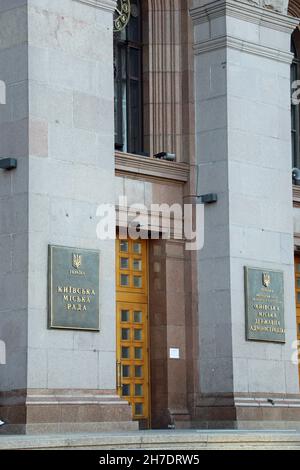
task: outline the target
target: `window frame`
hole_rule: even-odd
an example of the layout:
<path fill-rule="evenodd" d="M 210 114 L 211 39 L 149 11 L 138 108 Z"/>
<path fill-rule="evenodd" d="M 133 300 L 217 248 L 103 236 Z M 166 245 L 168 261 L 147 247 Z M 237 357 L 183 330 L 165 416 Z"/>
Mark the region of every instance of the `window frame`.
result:
<path fill-rule="evenodd" d="M 144 154 L 144 122 L 143 87 L 143 46 L 142 13 L 142 8 L 140 0 L 134 0 L 138 3 L 139 13 L 137 26 L 138 30 L 138 40 L 133 40 L 130 36 L 131 19 L 123 32 L 114 34 L 114 61 L 115 75 L 114 79 L 115 99 L 115 150 L 127 153 L 142 155 Z M 137 51 L 138 71 L 138 76 L 132 75 L 132 51 Z M 137 83 L 137 101 L 133 102 L 133 83 Z M 124 107 L 123 73 L 125 69 L 125 92 L 126 112 Z M 133 116 L 135 107 L 137 110 L 137 118 L 138 126 L 135 125 Z"/>
<path fill-rule="evenodd" d="M 291 142 L 292 162 L 293 168 L 300 168 L 300 108 L 299 104 L 293 104 L 291 101 Z M 297 80 L 300 80 L 300 62 L 298 50 L 295 39 L 293 34 L 291 41 L 291 51 L 294 56 L 291 66 L 291 95 L 295 91 L 292 87 L 292 83 Z"/>

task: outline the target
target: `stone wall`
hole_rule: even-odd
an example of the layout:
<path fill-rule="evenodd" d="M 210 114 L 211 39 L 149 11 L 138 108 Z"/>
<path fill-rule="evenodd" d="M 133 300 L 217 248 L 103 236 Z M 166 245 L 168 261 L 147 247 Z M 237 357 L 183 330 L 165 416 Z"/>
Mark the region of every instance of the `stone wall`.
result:
<path fill-rule="evenodd" d="M 115 266 L 114 241 L 99 241 L 96 234 L 97 222 L 96 211 L 99 204 L 114 203 L 114 182 L 113 49 L 112 18 L 115 2 L 111 0 L 93 2 L 72 0 L 28 0 L 1 3 L 0 18 L 2 35 L 0 57 L 1 79 L 7 81 L 8 101 L 0 123 L 1 156 L 13 156 L 18 158 L 18 170 L 8 174 L 1 172 L 0 227 L 0 248 L 4 261 L 1 265 L 1 300 L 0 309 L 1 339 L 7 342 L 7 366 L 1 367 L 0 376 L 1 392 L 1 416 L 10 423 L 53 424 L 75 421 L 125 421 L 131 419 L 130 407 L 115 396 Z M 47 289 L 49 244 L 100 250 L 100 333 L 47 330 L 48 303 Z M 28 408 L 26 413 L 14 413 L 12 407 L 24 405 Z M 91 399 L 98 407 L 98 412 L 91 408 Z"/>
<path fill-rule="evenodd" d="M 27 359 L 28 333 L 27 329 L 28 315 L 28 231 L 29 217 L 28 213 L 29 173 L 29 165 L 28 152 L 29 144 L 28 129 L 29 125 L 28 96 L 28 49 L 26 44 L 28 23 L 26 1 L 1 1 L 0 10 L 0 79 L 6 83 L 6 104 L 0 104 L 0 158 L 10 157 L 18 159 L 18 169 L 11 172 L 0 170 L 0 326 L 0 339 L 6 343 L 7 355 L 7 364 L 0 367 L 0 378 L 1 390 L 22 389 L 26 388 L 27 382 Z"/>
<path fill-rule="evenodd" d="M 37 0 L 28 2 L 29 28 L 29 144 L 30 183 L 29 188 L 29 316 L 28 387 L 35 388 L 115 389 L 115 306 L 114 241 L 100 242 L 96 236 L 97 221 L 96 214 L 97 206 L 102 203 L 113 203 L 114 186 L 113 133 L 112 23 L 111 12 L 75 1 L 65 0 L 50 2 Z M 47 246 L 48 244 L 97 249 L 101 252 L 100 288 L 101 308 L 101 332 L 97 334 L 91 333 L 47 330 Z"/>

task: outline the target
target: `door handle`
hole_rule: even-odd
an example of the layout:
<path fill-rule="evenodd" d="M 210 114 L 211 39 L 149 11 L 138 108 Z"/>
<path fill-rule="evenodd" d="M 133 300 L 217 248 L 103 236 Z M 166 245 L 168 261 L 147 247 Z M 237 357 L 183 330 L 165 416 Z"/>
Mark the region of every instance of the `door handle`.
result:
<path fill-rule="evenodd" d="M 120 361 L 117 361 L 116 364 L 116 379 L 117 389 L 121 389 L 122 385 L 122 365 Z"/>

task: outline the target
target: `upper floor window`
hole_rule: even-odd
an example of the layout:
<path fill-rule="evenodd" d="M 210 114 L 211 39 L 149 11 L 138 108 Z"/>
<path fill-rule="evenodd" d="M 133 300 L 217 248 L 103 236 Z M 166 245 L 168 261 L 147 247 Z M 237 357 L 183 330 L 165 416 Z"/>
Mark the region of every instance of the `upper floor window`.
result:
<path fill-rule="evenodd" d="M 300 168 L 300 108 L 299 104 L 292 103 L 291 110 L 291 127 L 292 149 L 292 163 L 294 168 Z M 300 59 L 299 55 L 300 37 L 299 32 L 297 29 L 292 36 L 292 43 L 291 48 L 294 58 L 291 67 L 291 83 L 300 80 Z M 292 87 L 292 92 L 296 91 Z"/>
<path fill-rule="evenodd" d="M 130 0 L 131 10 L 130 19 L 126 27 L 122 31 L 114 33 L 114 76 L 115 110 L 115 148 L 120 151 L 137 154 L 143 154 L 143 91 L 142 68 L 142 51 L 143 47 L 142 38 L 142 29 L 141 4 L 140 0 Z"/>

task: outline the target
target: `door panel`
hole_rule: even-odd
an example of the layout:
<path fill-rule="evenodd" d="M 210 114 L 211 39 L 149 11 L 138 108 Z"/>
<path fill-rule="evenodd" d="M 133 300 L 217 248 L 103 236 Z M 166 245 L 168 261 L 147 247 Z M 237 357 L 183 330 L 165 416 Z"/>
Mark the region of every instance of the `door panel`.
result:
<path fill-rule="evenodd" d="M 141 299 L 141 296 L 145 296 L 142 300 L 147 301 L 148 286 L 147 271 L 147 242 L 144 240 L 132 241 L 134 240 L 117 240 L 117 292 L 121 297 L 128 293 L 136 295 Z"/>
<path fill-rule="evenodd" d="M 147 337 L 148 333 L 147 324 L 147 306 L 142 304 L 136 304 L 117 302 L 117 336 L 118 352 L 117 356 L 118 366 L 118 390 L 121 397 L 127 398 L 133 407 L 133 416 L 137 419 L 148 419 L 149 415 L 148 404 L 149 400 L 148 393 L 148 350 Z"/>
<path fill-rule="evenodd" d="M 134 419 L 140 421 L 144 427 L 148 427 L 150 414 L 149 405 L 149 355 L 148 332 L 148 286 L 147 241 L 117 240 L 116 253 L 117 299 L 117 383 L 118 393 L 132 405 Z"/>

